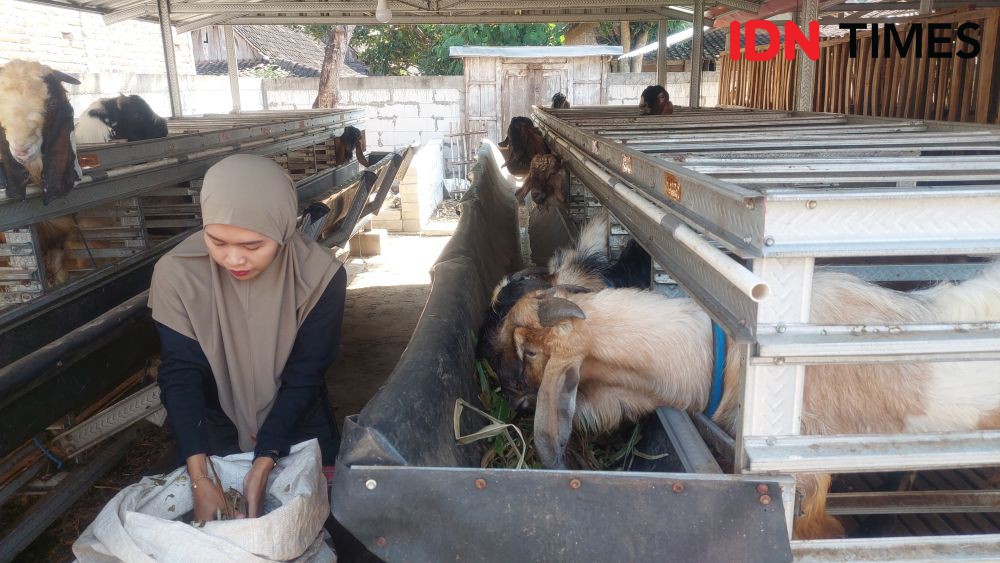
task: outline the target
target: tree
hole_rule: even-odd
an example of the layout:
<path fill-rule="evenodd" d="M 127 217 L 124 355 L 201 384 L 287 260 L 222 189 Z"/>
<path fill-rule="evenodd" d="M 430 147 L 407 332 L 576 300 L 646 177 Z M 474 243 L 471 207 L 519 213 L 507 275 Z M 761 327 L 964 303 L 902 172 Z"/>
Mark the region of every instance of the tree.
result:
<path fill-rule="evenodd" d="M 597 35 L 599 44 L 621 45 L 626 53 L 658 40 L 658 21 L 643 21 L 641 22 L 604 22 L 599 26 Z M 622 61 L 619 67 L 619 72 L 641 72 L 642 57 L 633 57 Z M 674 20 L 668 20 L 668 34 L 672 34 L 692 27 L 689 22 Z"/>
<path fill-rule="evenodd" d="M 565 25 L 549 24 L 486 24 L 472 25 L 358 26 L 351 45 L 358 53 L 359 59 L 377 74 L 396 75 L 416 74 L 427 75 L 458 75 L 462 73 L 462 61 L 450 57 L 450 47 L 467 45 L 478 46 L 522 46 L 559 45 L 565 41 Z"/>
<path fill-rule="evenodd" d="M 317 96 L 313 104 L 313 108 L 335 108 L 339 103 L 339 79 L 346 55 L 349 48 L 350 39 L 355 27 L 351 25 L 334 25 L 329 27 L 324 38 L 325 48 Z"/>

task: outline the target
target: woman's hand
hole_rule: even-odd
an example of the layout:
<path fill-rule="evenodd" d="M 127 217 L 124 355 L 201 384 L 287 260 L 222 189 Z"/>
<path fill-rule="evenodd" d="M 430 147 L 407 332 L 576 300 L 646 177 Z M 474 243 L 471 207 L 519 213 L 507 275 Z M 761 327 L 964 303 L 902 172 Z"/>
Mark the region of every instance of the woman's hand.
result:
<path fill-rule="evenodd" d="M 224 501 L 217 489 L 209 478 L 201 478 L 194 484 L 198 486 L 192 489 L 194 505 L 194 512 L 193 517 L 195 521 L 202 522 L 215 521 L 218 509 L 225 515 L 226 509 Z"/>
<path fill-rule="evenodd" d="M 195 454 L 186 459 L 189 477 L 191 481 L 194 506 L 194 520 L 200 522 L 207 522 L 215 519 L 217 509 L 221 509 L 225 514 L 225 500 L 214 485 L 212 479 L 208 476 L 207 459 L 206 454 Z"/>
<path fill-rule="evenodd" d="M 256 459 L 244 480 L 244 489 L 243 493 L 247 502 L 248 518 L 255 518 L 259 516 L 263 506 L 263 502 L 266 492 L 266 488 L 269 475 L 274 466 L 273 460 L 269 457 L 264 456 Z"/>

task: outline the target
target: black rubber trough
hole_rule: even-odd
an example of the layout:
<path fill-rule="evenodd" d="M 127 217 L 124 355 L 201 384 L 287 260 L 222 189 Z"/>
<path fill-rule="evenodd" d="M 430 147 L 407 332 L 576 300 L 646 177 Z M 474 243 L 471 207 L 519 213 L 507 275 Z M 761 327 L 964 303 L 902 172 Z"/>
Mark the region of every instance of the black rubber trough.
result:
<path fill-rule="evenodd" d="M 662 408 L 643 422 L 643 448 L 669 447 L 671 462 L 635 464 L 629 472 L 481 469 L 482 445 L 459 446 L 453 436 L 453 414 L 457 398 L 478 405 L 474 335 L 484 317 L 493 288 L 502 275 L 521 266 L 512 184 L 497 168 L 497 150 L 488 144 L 481 149 L 472 187 L 463 200 L 458 228 L 432 269 L 432 291 L 409 344 L 386 384 L 358 415 L 347 418 L 331 496 L 333 514 L 368 550 L 385 561 L 769 561 L 792 560 L 778 481 L 722 474 L 687 414 Z M 541 264 L 556 245 L 535 238 L 565 234 L 565 220 L 551 212 L 531 217 L 532 259 Z M 483 420 L 462 420 L 464 432 L 483 427 Z"/>

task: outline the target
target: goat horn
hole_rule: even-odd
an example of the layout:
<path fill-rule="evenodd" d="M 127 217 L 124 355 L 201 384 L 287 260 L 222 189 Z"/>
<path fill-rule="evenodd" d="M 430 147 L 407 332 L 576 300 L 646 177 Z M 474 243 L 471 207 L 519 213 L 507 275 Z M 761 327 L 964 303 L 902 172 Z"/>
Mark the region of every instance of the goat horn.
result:
<path fill-rule="evenodd" d="M 67 74 L 57 70 L 52 70 L 52 75 L 56 78 L 65 83 L 76 85 L 80 85 L 81 83 L 79 80 Z"/>
<path fill-rule="evenodd" d="M 571 318 L 586 319 L 586 315 L 578 305 L 566 299 L 557 297 L 551 297 L 540 301 L 538 311 L 539 321 L 542 326 L 547 327 L 553 326 L 559 322 Z"/>

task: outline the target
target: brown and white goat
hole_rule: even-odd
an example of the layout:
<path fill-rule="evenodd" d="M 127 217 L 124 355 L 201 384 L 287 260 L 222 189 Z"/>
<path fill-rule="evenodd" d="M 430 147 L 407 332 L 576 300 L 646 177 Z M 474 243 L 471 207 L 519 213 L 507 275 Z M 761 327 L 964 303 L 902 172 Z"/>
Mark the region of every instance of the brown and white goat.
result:
<path fill-rule="evenodd" d="M 77 159 L 73 129 L 73 111 L 62 83 L 80 84 L 78 80 L 35 61 L 13 60 L 0 67 L 0 154 L 7 179 L 6 198 L 25 198 L 28 180 L 42 189 L 44 203 L 69 192 L 82 175 Z"/>
<path fill-rule="evenodd" d="M 668 93 L 664 87 L 659 85 L 648 86 L 641 94 L 639 102 L 639 110 L 642 115 L 668 115 L 673 114 L 673 104 L 670 102 Z"/>
<path fill-rule="evenodd" d="M 530 162 L 529 172 L 522 185 L 515 193 L 516 199 L 522 204 L 529 193 L 535 205 L 542 206 L 554 203 L 561 207 L 566 207 L 569 202 L 569 189 L 568 178 L 563 170 L 561 158 L 554 154 L 535 155 Z"/>
<path fill-rule="evenodd" d="M 505 321 L 513 325 L 513 340 L 526 377 L 539 385 L 534 431 L 537 454 L 546 466 L 559 468 L 573 426 L 591 432 L 606 431 L 662 406 L 702 412 L 709 398 L 712 370 L 712 330 L 709 318 L 691 299 L 672 299 L 650 292 L 615 288 L 590 294 L 555 288 L 526 296 L 514 306 Z M 852 434 L 954 431 L 980 429 L 1000 429 L 1000 362 L 808 366 L 801 419 L 803 434 Z M 1000 321 L 1000 264 L 993 264 L 977 277 L 958 285 L 948 284 L 913 293 L 894 292 L 843 274 L 816 272 L 813 283 L 812 322 L 823 324 L 873 324 Z M 842 536 L 843 526 L 825 510 L 831 475 L 799 475 L 802 514 L 795 522 L 795 535 L 801 539 Z M 722 402 L 714 419 L 734 434 L 739 414 L 739 349 L 728 353 Z"/>

